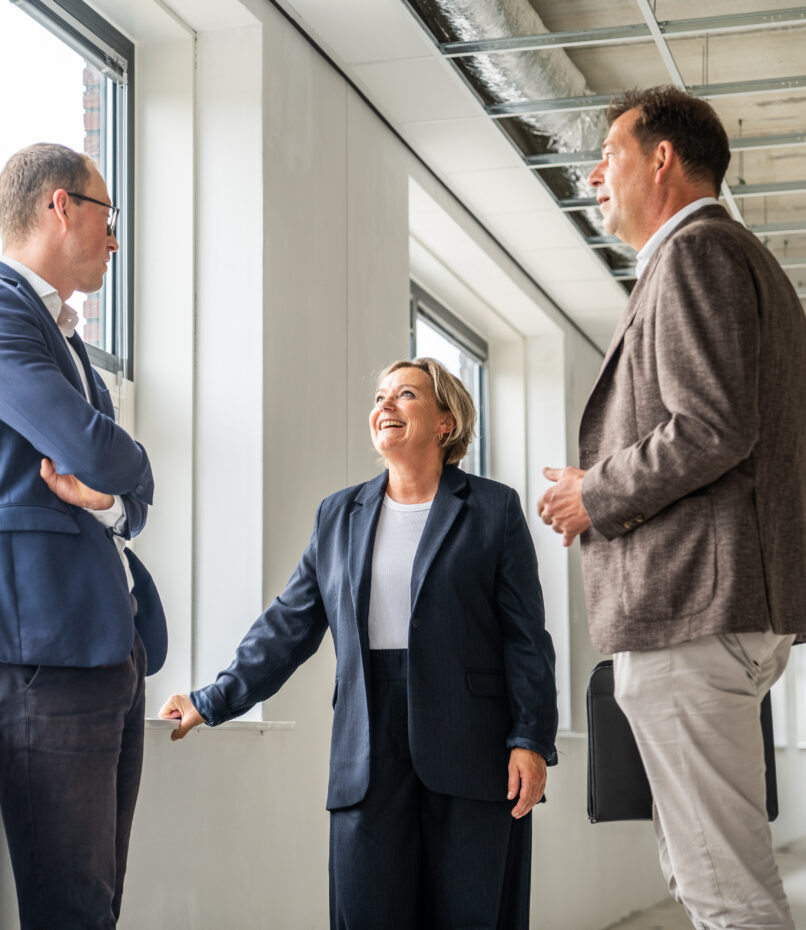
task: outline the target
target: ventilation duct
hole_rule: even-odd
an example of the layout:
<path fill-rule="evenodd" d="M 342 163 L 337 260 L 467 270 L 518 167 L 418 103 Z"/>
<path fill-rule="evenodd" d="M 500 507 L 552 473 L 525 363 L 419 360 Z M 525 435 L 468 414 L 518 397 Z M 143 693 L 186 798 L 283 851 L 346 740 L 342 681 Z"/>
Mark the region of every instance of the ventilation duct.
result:
<path fill-rule="evenodd" d="M 475 55 L 454 59 L 455 63 L 486 105 L 512 103 L 528 100 L 564 98 L 591 95 L 584 77 L 562 48 L 552 50 Z M 543 34 L 550 32 L 527 0 L 409 0 L 411 6 L 429 27 L 438 42 L 465 41 Z M 607 123 L 599 109 L 564 113 L 539 113 L 507 118 L 501 121 L 502 127 L 511 137 L 524 156 L 547 153 L 598 150 L 607 132 Z M 578 165 L 541 171 L 543 179 L 558 199 L 592 196 L 586 180 L 588 174 Z M 599 210 L 595 208 L 572 213 L 571 217 L 585 235 L 605 235 Z M 634 264 L 634 251 L 626 246 L 615 246 L 601 251 L 611 267 L 620 268 Z"/>

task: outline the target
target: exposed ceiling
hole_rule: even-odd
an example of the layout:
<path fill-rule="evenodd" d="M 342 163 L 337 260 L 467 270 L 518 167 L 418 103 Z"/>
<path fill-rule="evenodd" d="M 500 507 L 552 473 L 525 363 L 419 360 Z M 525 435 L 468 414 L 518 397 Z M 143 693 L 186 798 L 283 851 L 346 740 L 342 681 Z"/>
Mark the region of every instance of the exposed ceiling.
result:
<path fill-rule="evenodd" d="M 565 312 L 601 346 L 606 343 L 632 285 L 634 253 L 604 234 L 596 206 L 584 181 L 605 131 L 602 111 L 610 96 L 626 88 L 672 82 L 710 100 L 723 120 L 732 143 L 733 155 L 722 194 L 726 207 L 753 230 L 778 257 L 806 305 L 806 7 L 783 7 L 771 0 L 631 0 L 339 0 L 294 0 L 293 14 L 435 172 L 460 197 Z"/>

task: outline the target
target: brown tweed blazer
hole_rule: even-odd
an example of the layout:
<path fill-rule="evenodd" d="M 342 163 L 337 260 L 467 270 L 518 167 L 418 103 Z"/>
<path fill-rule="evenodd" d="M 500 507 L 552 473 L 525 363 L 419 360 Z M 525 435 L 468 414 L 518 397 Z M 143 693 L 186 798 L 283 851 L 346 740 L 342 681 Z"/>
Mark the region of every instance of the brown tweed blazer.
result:
<path fill-rule="evenodd" d="M 714 633 L 771 629 L 781 633 L 806 633 L 806 316 L 789 280 L 766 248 L 719 206 L 710 204 L 692 214 L 660 245 L 634 290 L 610 346 L 581 421 L 580 464 L 586 471 L 582 498 L 593 525 L 582 537 L 583 570 L 592 642 L 602 652 L 658 648 Z"/>

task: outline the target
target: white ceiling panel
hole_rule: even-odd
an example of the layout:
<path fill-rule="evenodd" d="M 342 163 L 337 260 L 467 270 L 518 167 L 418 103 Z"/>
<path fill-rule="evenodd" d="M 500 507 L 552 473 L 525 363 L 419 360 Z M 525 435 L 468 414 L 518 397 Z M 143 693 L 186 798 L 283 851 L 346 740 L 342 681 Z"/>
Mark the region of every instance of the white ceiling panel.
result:
<path fill-rule="evenodd" d="M 444 178 L 457 172 L 522 166 L 521 158 L 487 117 L 479 116 L 469 119 L 459 119 L 441 122 L 412 123 L 398 127 L 402 135 L 437 173 Z"/>
<path fill-rule="evenodd" d="M 476 118 L 478 114 L 478 105 L 468 94 L 464 85 L 445 61 L 430 57 L 417 59 L 398 60 L 354 66 L 353 72 L 365 89 L 371 88 L 373 101 L 393 123 L 398 124 L 431 121 L 441 121 L 459 118 Z"/>
<path fill-rule="evenodd" d="M 433 44 L 411 16 L 399 0 L 293 0 L 293 4 L 284 0 L 279 3 L 298 21 L 308 33 L 329 51 L 338 63 L 345 66 L 433 55 Z"/>
<path fill-rule="evenodd" d="M 512 168 L 456 173 L 449 176 L 448 181 L 461 198 L 473 209 L 485 214 L 518 213 L 522 212 L 549 211 L 556 213 L 556 208 L 552 197 L 541 184 L 536 183 L 532 171 L 522 165 Z"/>
<path fill-rule="evenodd" d="M 624 293 L 615 282 L 611 282 L 611 287 L 604 289 L 599 281 L 580 281 L 571 279 L 565 281 L 551 283 L 549 290 L 558 302 L 574 314 L 590 314 L 592 311 L 595 317 L 606 317 L 612 321 L 614 325 L 626 302 Z"/>
<path fill-rule="evenodd" d="M 519 252 L 541 248 L 578 248 L 584 244 L 580 234 L 565 215 L 556 210 L 552 213 L 546 211 L 497 214 L 488 214 L 484 216 L 493 225 L 499 235 L 507 242 L 509 247 Z M 607 273 L 603 267 L 602 273 Z"/>
<path fill-rule="evenodd" d="M 547 284 L 552 284 L 564 281 L 588 281 L 601 282 L 604 269 L 600 260 L 587 247 L 555 248 L 548 247 L 540 249 L 519 250 L 519 257 L 536 277 Z M 622 296 L 626 304 L 626 295 L 622 292 Z"/>

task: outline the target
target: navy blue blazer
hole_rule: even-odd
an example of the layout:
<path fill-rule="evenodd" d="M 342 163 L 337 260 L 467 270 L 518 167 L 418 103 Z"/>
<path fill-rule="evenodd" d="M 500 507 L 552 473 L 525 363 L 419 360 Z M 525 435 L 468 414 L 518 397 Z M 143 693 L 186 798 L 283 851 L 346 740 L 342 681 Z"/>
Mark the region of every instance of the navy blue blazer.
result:
<path fill-rule="evenodd" d="M 83 365 L 91 393 L 91 403 L 86 399 L 75 363 L 53 318 L 30 284 L 12 268 L 0 262 L 0 663 L 88 667 L 122 663 L 130 654 L 134 639 L 134 615 L 126 577 L 112 534 L 87 512 L 64 502 L 51 492 L 40 476 L 41 457 L 51 457 L 59 473 L 72 473 L 95 490 L 122 496 L 130 537 L 142 530 L 154 490 L 151 469 L 145 450 L 114 422 L 114 408 L 102 379 L 91 368 L 84 344 L 76 334 L 70 340 Z M 144 642 L 165 631 L 161 610 L 139 618 L 140 623 L 154 623 L 154 630 L 144 630 Z M 149 587 L 139 564 L 136 577 L 144 588 Z"/>
<path fill-rule="evenodd" d="M 557 719 L 553 645 L 544 625 L 544 612 L 534 546 L 515 490 L 446 465 L 415 556 L 412 575 L 408 660 L 408 712 L 412 763 L 419 778 L 431 790 L 453 796 L 492 801 L 506 798 L 509 750 L 516 745 L 535 750 L 554 764 Z M 386 471 L 375 479 L 329 496 L 318 509 L 311 540 L 284 591 L 251 627 L 239 646 L 233 663 L 213 684 L 191 694 L 192 702 L 211 726 L 238 715 L 276 692 L 302 662 L 315 652 L 329 626 L 337 655 L 328 809 L 347 807 L 362 801 L 369 783 L 370 735 L 368 612 L 374 538 L 388 477 Z"/>

